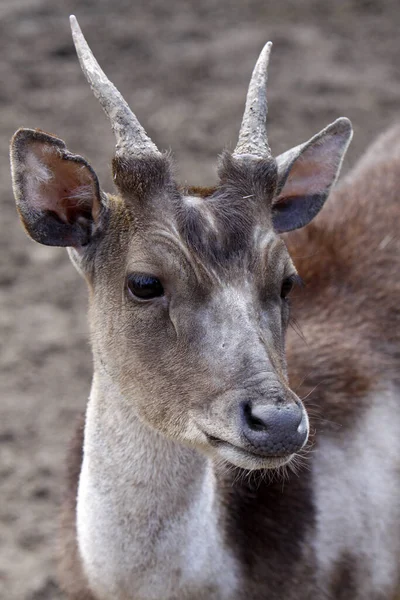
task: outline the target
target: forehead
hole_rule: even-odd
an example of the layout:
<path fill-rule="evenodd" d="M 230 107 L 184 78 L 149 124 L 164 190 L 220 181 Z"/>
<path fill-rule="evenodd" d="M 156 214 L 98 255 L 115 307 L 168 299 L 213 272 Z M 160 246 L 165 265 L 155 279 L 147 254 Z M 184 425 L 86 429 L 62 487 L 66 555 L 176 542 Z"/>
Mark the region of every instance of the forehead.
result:
<path fill-rule="evenodd" d="M 183 196 L 180 208 L 177 214 L 177 229 L 180 236 L 187 247 L 205 261 L 215 268 L 224 268 L 243 263 L 250 264 L 261 253 L 265 252 L 274 245 L 281 246 L 280 239 L 275 233 L 272 227 L 269 211 L 263 209 L 253 197 L 236 199 L 223 198 L 217 191 L 214 196 L 204 198 L 193 196 Z"/>
<path fill-rule="evenodd" d="M 171 178 L 169 169 L 165 159 L 151 171 L 148 164 L 132 164 L 118 163 L 116 173 L 118 186 L 127 200 L 126 209 L 130 212 L 133 226 L 131 242 L 128 252 L 128 268 L 142 259 L 162 263 L 173 253 L 175 265 L 179 268 L 179 257 L 176 263 L 177 254 L 185 257 L 187 262 L 197 265 L 200 269 L 231 277 L 234 271 L 253 270 L 263 260 L 276 268 L 278 263 L 290 262 L 285 244 L 273 229 L 271 205 L 276 183 L 276 165 L 273 159 L 263 160 L 254 167 L 233 162 L 230 156 L 224 154 L 219 171 L 220 183 L 214 190 L 193 188 L 182 190 Z M 136 198 L 140 200 L 131 204 L 128 198 Z"/>
<path fill-rule="evenodd" d="M 203 198 L 191 195 L 182 195 L 173 210 L 155 211 L 154 216 L 137 235 L 133 235 L 128 253 L 128 269 L 160 267 L 161 273 L 165 268 L 177 270 L 182 274 L 188 268 L 196 273 L 199 279 L 216 279 L 227 282 L 262 271 L 264 277 L 272 273 L 280 277 L 291 264 L 285 244 L 273 229 L 268 213 L 249 206 L 244 209 L 235 206 L 225 207 L 213 197 Z"/>

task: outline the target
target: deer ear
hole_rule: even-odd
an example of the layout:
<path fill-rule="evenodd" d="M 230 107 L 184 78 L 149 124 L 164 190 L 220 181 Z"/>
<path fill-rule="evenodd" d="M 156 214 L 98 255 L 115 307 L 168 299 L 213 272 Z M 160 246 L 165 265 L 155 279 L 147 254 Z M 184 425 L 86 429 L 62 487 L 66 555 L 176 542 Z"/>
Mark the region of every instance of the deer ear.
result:
<path fill-rule="evenodd" d="M 277 157 L 278 175 L 277 193 L 272 205 L 273 224 L 277 232 L 284 232 L 300 228 L 308 224 L 318 213 L 324 204 L 339 173 L 344 155 L 351 140 L 352 134 L 351 122 L 345 118 L 340 118 L 305 143 L 292 149 Z"/>
<path fill-rule="evenodd" d="M 87 245 L 98 227 L 102 206 L 102 198 L 97 177 L 90 165 L 81 157 L 70 153 L 62 140 L 38 130 L 20 129 L 14 135 L 11 144 L 11 165 L 14 196 L 23 223 L 29 235 L 36 241 L 46 245 L 57 246 L 81 247 Z"/>

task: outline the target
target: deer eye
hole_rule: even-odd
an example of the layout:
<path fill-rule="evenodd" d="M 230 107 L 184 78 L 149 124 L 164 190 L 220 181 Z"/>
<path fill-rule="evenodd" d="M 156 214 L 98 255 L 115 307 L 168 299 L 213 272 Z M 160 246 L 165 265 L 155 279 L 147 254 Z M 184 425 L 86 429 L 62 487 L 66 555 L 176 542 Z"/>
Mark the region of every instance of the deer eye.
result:
<path fill-rule="evenodd" d="M 131 296 L 143 300 L 148 300 L 165 295 L 164 294 L 164 289 L 159 279 L 151 275 L 143 273 L 135 273 L 128 276 L 127 283 L 128 290 Z"/>
<path fill-rule="evenodd" d="M 285 300 L 292 290 L 295 283 L 295 276 L 291 276 L 283 280 L 281 291 L 281 298 Z"/>
<path fill-rule="evenodd" d="M 302 287 L 305 285 L 303 281 L 299 275 L 298 274 L 294 274 L 284 279 L 282 284 L 281 291 L 281 298 L 285 300 L 290 293 L 295 285 Z"/>

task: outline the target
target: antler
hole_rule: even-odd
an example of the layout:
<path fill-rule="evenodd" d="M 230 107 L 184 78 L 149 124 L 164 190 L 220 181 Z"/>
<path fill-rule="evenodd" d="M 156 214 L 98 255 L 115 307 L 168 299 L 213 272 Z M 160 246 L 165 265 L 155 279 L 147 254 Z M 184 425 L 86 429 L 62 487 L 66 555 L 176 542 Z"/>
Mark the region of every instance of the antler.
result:
<path fill-rule="evenodd" d="M 73 39 L 82 70 L 94 93 L 110 121 L 116 140 L 116 152 L 117 156 L 133 155 L 143 157 L 160 153 L 155 145 L 148 136 L 136 117 L 120 93 L 105 75 L 92 53 L 83 35 L 75 16 L 71 15 L 70 21 Z"/>
<path fill-rule="evenodd" d="M 238 142 L 233 154 L 234 156 L 238 156 L 246 154 L 264 158 L 271 155 L 271 153 L 268 143 L 266 119 L 267 121 L 267 74 L 270 52 L 272 47 L 272 43 L 268 42 L 263 49 L 254 68 L 247 95 L 245 109 L 239 135 Z"/>

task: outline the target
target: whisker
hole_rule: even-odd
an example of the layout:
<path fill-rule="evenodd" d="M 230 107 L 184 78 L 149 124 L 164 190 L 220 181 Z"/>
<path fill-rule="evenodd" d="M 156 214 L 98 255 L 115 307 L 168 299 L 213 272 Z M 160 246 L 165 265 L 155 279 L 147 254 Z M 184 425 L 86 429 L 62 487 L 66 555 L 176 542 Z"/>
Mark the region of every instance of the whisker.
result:
<path fill-rule="evenodd" d="M 302 403 L 303 402 L 320 386 L 320 383 L 316 385 L 307 395 L 302 398 L 301 399 Z"/>
<path fill-rule="evenodd" d="M 289 325 L 306 345 L 309 346 L 309 345 L 296 318 L 292 316 L 290 316 L 289 321 Z"/>
<path fill-rule="evenodd" d="M 314 370 L 310 370 L 303 378 L 299 384 L 296 387 L 293 391 L 295 391 L 295 392 L 302 386 L 305 381 L 313 371 Z"/>

